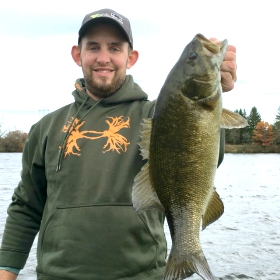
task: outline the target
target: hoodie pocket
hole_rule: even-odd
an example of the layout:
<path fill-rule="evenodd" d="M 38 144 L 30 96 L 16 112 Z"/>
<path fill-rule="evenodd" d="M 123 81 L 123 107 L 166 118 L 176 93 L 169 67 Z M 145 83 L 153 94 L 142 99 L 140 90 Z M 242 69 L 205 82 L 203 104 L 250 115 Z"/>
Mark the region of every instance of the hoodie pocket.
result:
<path fill-rule="evenodd" d="M 153 218 L 150 214 L 148 223 L 145 215 L 141 216 L 137 215 L 134 209 L 131 205 L 86 205 L 88 206 L 70 207 L 59 207 L 49 219 L 46 223 L 45 228 L 41 230 L 41 242 L 38 253 L 38 271 L 46 275 L 53 277 L 62 278 L 66 275 L 73 275 L 68 279 L 116 279 L 136 275 L 144 271 L 148 271 L 157 267 L 157 261 L 159 253 L 159 244 L 164 240 L 164 233 L 154 234 L 153 230 L 162 226 L 158 213 L 153 214 Z M 146 224 L 153 224 L 152 229 Z"/>

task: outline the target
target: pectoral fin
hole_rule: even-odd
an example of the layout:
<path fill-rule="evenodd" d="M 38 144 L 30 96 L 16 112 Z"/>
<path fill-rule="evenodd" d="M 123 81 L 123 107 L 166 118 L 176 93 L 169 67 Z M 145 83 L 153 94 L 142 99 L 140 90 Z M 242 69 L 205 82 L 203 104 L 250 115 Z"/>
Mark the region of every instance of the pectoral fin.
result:
<path fill-rule="evenodd" d="M 222 112 L 220 128 L 226 128 L 230 129 L 235 128 L 242 128 L 246 126 L 248 126 L 247 120 L 243 118 L 240 114 L 233 112 L 224 108 Z"/>
<path fill-rule="evenodd" d="M 216 191 L 215 189 L 214 189 L 204 213 L 203 217 L 202 218 L 202 228 L 203 230 L 209 225 L 219 219 L 222 215 L 224 211 L 224 206 L 222 200 L 221 200 L 219 195 Z"/>

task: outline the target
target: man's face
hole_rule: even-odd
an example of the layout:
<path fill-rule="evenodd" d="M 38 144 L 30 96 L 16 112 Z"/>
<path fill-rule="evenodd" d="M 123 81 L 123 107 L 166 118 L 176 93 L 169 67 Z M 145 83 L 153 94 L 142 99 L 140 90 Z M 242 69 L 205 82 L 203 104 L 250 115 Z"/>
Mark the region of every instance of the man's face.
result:
<path fill-rule="evenodd" d="M 126 69 L 131 67 L 130 62 L 130 56 L 131 52 L 129 49 L 129 45 L 124 35 L 119 28 L 111 24 L 105 23 L 98 23 L 89 29 L 82 39 L 80 49 L 80 61 L 85 81 L 88 94 L 94 98 L 94 99 L 105 98 L 115 93 L 123 84 L 126 76 Z"/>

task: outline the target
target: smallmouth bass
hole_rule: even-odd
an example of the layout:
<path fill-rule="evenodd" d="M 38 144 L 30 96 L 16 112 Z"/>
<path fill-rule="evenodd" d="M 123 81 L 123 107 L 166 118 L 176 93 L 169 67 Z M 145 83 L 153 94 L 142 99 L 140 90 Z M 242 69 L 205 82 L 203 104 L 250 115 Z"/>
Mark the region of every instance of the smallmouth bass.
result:
<path fill-rule="evenodd" d="M 156 207 L 165 213 L 172 238 L 172 247 L 167 263 L 164 280 L 184 279 L 196 273 L 204 279 L 213 280 L 214 276 L 210 269 L 201 247 L 199 237 L 201 224 L 203 229 L 220 218 L 224 211 L 224 206 L 214 186 L 214 180 L 218 164 L 221 128 L 240 128 L 248 125 L 246 120 L 238 114 L 222 108 L 222 94 L 220 68 L 228 44 L 226 39 L 217 45 L 210 41 L 201 34 L 197 34 L 194 38 L 185 48 L 181 56 L 168 75 L 158 97 L 152 119 L 145 119 L 141 133 L 140 149 L 143 159 L 149 159 L 134 180 L 132 191 L 132 199 L 134 208 L 139 213 L 150 207 Z"/>

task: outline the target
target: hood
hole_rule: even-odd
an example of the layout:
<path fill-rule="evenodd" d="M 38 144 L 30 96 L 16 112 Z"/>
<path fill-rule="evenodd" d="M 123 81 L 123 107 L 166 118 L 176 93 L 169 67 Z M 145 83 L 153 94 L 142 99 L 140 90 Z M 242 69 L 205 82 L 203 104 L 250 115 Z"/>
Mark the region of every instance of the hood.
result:
<path fill-rule="evenodd" d="M 104 106 L 108 106 L 122 103 L 140 100 L 147 100 L 148 96 L 141 88 L 138 84 L 134 82 L 132 75 L 127 75 L 124 83 L 120 89 L 115 93 L 109 97 L 105 98 L 101 100 L 100 105 Z M 93 105 L 97 102 L 88 96 L 87 92 L 86 94 L 85 82 L 83 78 L 76 80 L 75 85 L 75 89 L 72 93 L 75 99 L 75 102 L 80 105 L 85 101 L 84 106 L 88 107 Z"/>

